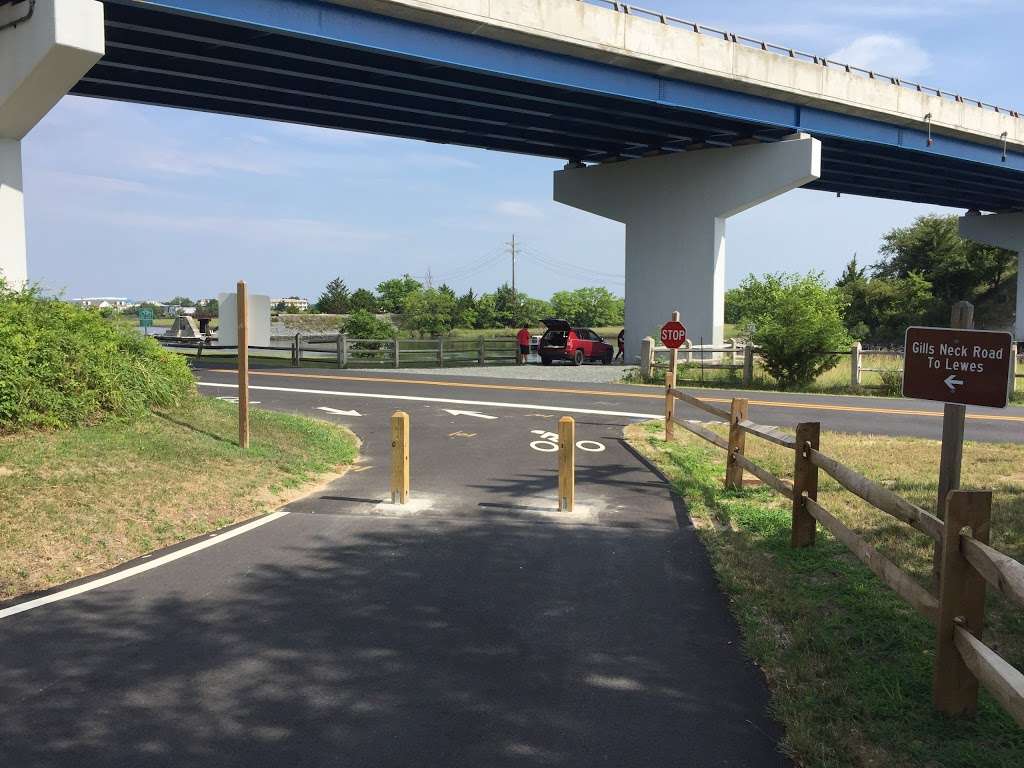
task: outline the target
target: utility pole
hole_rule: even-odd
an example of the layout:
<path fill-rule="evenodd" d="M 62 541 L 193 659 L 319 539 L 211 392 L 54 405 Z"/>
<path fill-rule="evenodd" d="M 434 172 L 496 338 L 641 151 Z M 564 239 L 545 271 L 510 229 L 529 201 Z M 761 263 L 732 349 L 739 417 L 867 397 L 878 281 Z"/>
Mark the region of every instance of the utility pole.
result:
<path fill-rule="evenodd" d="M 511 249 L 512 267 L 512 281 L 511 285 L 513 294 L 513 300 L 516 301 L 517 294 L 516 293 L 516 247 L 515 234 L 513 233 L 510 245 Z"/>

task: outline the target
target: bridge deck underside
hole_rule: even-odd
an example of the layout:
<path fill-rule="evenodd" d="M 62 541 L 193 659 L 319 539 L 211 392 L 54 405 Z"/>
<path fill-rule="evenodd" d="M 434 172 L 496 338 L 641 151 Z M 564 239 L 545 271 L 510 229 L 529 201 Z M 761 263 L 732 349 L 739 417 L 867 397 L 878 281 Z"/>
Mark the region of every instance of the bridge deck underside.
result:
<path fill-rule="evenodd" d="M 858 139 L 828 130 L 827 115 L 816 110 L 818 130 L 799 123 L 800 107 L 782 104 L 766 113 L 798 117 L 758 121 L 706 110 L 549 83 L 538 77 L 521 77 L 429 59 L 202 15 L 178 13 L 166 8 L 107 2 L 106 10 L 107 55 L 72 91 L 76 94 L 366 132 L 586 162 L 778 140 L 796 128 L 814 133 L 823 143 L 822 178 L 809 187 L 827 191 L 993 211 L 1024 209 L 1024 173 L 1012 164 L 1005 167 Z M 555 55 L 521 49 L 523 58 Z M 845 116 L 835 115 L 837 126 L 850 122 Z"/>

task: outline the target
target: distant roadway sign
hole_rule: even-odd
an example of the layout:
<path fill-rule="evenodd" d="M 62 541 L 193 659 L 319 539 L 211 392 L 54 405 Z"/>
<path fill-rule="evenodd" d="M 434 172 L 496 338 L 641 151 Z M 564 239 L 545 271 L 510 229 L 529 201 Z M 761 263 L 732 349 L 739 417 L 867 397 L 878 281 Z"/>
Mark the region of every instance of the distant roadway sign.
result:
<path fill-rule="evenodd" d="M 149 308 L 141 308 L 138 312 L 139 325 L 144 328 L 152 327 L 154 316 L 153 310 Z"/>
<path fill-rule="evenodd" d="M 686 332 L 684 326 L 679 322 L 674 320 L 666 323 L 661 330 L 661 341 L 664 346 L 672 349 L 676 349 L 682 346 L 686 340 Z"/>
<path fill-rule="evenodd" d="M 903 379 L 903 395 L 909 397 L 951 403 L 1006 408 L 1009 390 L 1012 340 L 1010 333 L 946 328 L 909 327 L 906 332 Z"/>

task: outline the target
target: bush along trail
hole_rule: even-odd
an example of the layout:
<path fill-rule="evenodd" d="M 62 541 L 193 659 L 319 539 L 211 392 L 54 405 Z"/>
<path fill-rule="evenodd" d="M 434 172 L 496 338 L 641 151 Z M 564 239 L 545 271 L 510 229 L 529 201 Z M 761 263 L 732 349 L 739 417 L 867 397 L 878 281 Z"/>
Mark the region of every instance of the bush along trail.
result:
<path fill-rule="evenodd" d="M 285 414 L 252 411 L 252 449 L 243 452 L 236 446 L 236 405 L 199 397 L 185 359 L 91 312 L 61 302 L 42 300 L 32 291 L 12 292 L 0 286 L 0 601 L 96 573 L 153 550 L 269 511 L 326 474 L 336 474 L 355 458 L 357 440 L 342 427 Z"/>

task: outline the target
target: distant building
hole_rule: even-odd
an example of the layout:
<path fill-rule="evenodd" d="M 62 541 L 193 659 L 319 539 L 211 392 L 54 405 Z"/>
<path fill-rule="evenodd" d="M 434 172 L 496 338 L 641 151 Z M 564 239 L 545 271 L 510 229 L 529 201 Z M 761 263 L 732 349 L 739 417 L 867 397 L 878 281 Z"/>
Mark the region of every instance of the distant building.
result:
<path fill-rule="evenodd" d="M 282 306 L 287 310 L 293 310 L 303 312 L 307 311 L 310 306 L 310 302 L 305 299 L 297 297 L 288 297 L 286 298 L 275 299 L 271 302 L 273 307 Z"/>
<path fill-rule="evenodd" d="M 92 297 L 88 298 L 75 299 L 71 302 L 82 307 L 102 309 L 114 309 L 119 311 L 132 308 L 137 306 L 126 298 L 122 297 Z"/>

